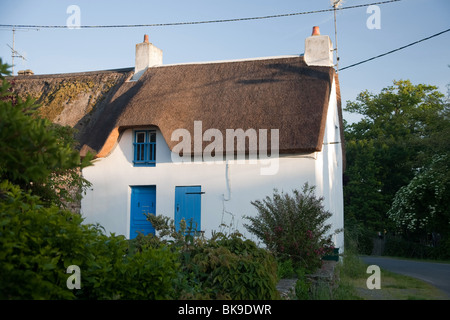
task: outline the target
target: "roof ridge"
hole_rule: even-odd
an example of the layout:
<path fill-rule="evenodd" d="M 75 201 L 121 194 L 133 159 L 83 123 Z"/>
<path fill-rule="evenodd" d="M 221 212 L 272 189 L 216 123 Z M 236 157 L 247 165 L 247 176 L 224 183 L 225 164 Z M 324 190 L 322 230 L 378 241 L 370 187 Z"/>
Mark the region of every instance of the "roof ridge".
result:
<path fill-rule="evenodd" d="M 113 73 L 127 73 L 133 71 L 134 71 L 134 67 L 127 67 L 125 68 L 120 68 L 104 70 L 90 71 L 85 71 L 65 73 L 44 74 L 24 75 L 13 75 L 5 77 L 8 79 L 14 78 L 25 79 L 27 79 L 53 78 L 68 77 L 84 76 L 104 74 Z"/>
<path fill-rule="evenodd" d="M 303 57 L 303 54 L 297 54 L 295 55 L 287 55 L 273 56 L 259 57 L 247 58 L 243 58 L 224 60 L 219 60 L 192 62 L 177 63 L 169 64 L 165 64 L 157 66 L 153 66 L 152 68 L 159 68 L 172 66 L 185 65 L 190 65 L 211 64 L 231 63 L 236 62 L 254 61 L 265 60 L 274 60 L 278 59 L 295 58 Z"/>

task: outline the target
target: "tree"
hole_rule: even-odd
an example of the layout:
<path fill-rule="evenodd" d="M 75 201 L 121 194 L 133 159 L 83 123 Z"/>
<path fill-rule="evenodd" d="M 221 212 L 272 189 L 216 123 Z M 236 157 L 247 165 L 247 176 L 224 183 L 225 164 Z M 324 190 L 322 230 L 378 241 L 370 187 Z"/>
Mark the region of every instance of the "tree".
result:
<path fill-rule="evenodd" d="M 25 190 L 30 190 L 37 195 L 48 205 L 53 204 L 62 205 L 66 202 L 75 200 L 69 193 L 71 188 L 78 188 L 83 189 L 90 184 L 79 174 L 81 169 L 91 164 L 92 155 L 88 155 L 84 159 L 80 159 L 79 153 L 75 148 L 76 142 L 73 136 L 73 129 L 69 127 L 64 127 L 51 123 L 48 119 L 40 118 L 36 112 L 39 106 L 30 96 L 24 101 L 11 92 L 11 85 L 4 76 L 9 74 L 8 66 L 2 63 L 0 58 L 0 79 L 2 83 L 0 91 L 0 179 L 9 181 Z"/>
<path fill-rule="evenodd" d="M 363 115 L 361 121 L 345 126 L 347 167 L 344 190 L 345 206 L 345 215 L 358 221 L 374 231 L 394 227 L 386 214 L 390 208 L 395 195 L 400 188 L 408 184 L 418 171 L 431 161 L 431 157 L 437 150 L 442 149 L 441 140 L 444 128 L 448 128 L 448 123 L 442 123 L 442 116 L 446 111 L 446 105 L 443 99 L 444 95 L 438 91 L 436 87 L 422 84 L 414 85 L 408 80 L 394 81 L 392 86 L 383 89 L 380 93 L 375 95 L 365 91 L 359 94 L 355 102 L 347 102 L 346 111 Z"/>
<path fill-rule="evenodd" d="M 36 112 L 38 106 L 30 97 L 23 101 L 11 92 L 11 85 L 3 76 L 9 74 L 8 67 L 0 62 L 0 157 L 0 299 L 168 299 L 174 295 L 174 282 L 178 276 L 177 253 L 164 248 L 147 248 L 138 252 L 130 252 L 129 244 L 124 236 L 105 235 L 101 226 L 82 223 L 84 218 L 60 207 L 68 200 L 72 200 L 68 192 L 71 187 L 84 187 L 88 183 L 77 173 L 84 167 L 90 164 L 91 157 L 80 159 L 73 137 L 71 128 L 58 126 L 38 116 Z M 77 266 L 81 272 L 81 286 L 79 290 L 71 290 L 66 283 L 69 277 L 66 270 L 72 266 Z"/>
<path fill-rule="evenodd" d="M 406 237 L 411 238 L 411 237 L 424 239 L 429 234 L 433 234 L 448 235 L 450 230 L 450 154 L 435 155 L 429 165 L 416 174 L 409 184 L 401 188 L 395 195 L 392 206 L 387 215 L 395 222 L 397 230 L 401 231 Z"/>

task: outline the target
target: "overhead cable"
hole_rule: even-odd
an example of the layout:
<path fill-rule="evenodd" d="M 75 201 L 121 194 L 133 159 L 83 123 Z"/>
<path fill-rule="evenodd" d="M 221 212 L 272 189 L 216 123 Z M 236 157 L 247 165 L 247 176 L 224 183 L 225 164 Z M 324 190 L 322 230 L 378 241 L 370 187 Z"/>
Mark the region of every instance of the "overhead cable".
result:
<path fill-rule="evenodd" d="M 401 50 L 419 43 L 425 41 L 443 34 L 450 31 L 450 29 L 448 29 L 435 34 L 434 34 L 430 36 L 416 41 L 406 45 L 398 48 L 379 55 L 373 57 L 345 67 L 339 69 L 341 70 L 338 71 L 342 71 L 349 68 L 365 63 L 378 58 L 382 57 Z"/>
<path fill-rule="evenodd" d="M 264 16 L 226 19 L 201 21 L 179 22 L 144 24 L 109 25 L 81 25 L 77 27 L 81 29 L 98 28 L 128 28 L 151 27 L 159 27 L 174 26 L 203 24 L 220 23 L 231 22 L 246 21 L 268 19 L 285 17 L 320 13 L 329 12 L 337 10 L 343 10 L 384 4 L 402 1 L 403 0 L 387 0 L 389 1 L 384 1 L 358 5 L 338 8 L 337 9 L 333 8 L 311 11 L 300 12 L 281 14 Z M 0 27 L 9 28 L 26 28 L 49 29 L 57 29 L 74 28 L 66 25 L 30 25 L 0 24 Z"/>

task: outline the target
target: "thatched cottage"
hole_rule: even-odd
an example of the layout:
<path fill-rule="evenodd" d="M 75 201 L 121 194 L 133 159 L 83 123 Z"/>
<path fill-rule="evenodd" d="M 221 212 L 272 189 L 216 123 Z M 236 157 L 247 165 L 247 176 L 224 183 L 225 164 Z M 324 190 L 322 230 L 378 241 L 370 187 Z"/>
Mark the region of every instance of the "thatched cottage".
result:
<path fill-rule="evenodd" d="M 316 195 L 324 197 L 324 207 L 333 213 L 331 220 L 334 229 L 343 228 L 343 194 L 342 190 L 343 154 L 342 118 L 338 78 L 333 65 L 333 48 L 328 36 L 320 35 L 315 28 L 314 34 L 306 39 L 304 55 L 273 57 L 240 60 L 162 65 L 162 51 L 148 41 L 147 35 L 143 42 L 136 45 L 136 64 L 134 68 L 93 72 L 52 75 L 32 75 L 14 77 L 16 90 L 32 94 L 43 104 L 42 113 L 55 122 L 76 127 L 82 155 L 89 150 L 97 155 L 94 165 L 83 170 L 82 175 L 93 184 L 82 199 L 80 211 L 87 223 L 100 223 L 107 231 L 133 238 L 140 232 L 154 232 L 144 213 L 169 216 L 177 222 L 192 219 L 206 236 L 226 226 L 248 235 L 243 227 L 244 217 L 253 215 L 257 212 L 250 202 L 272 194 L 274 189 L 287 192 L 301 188 L 305 182 L 316 186 Z M 334 238 L 336 247 L 343 247 L 343 234 Z"/>

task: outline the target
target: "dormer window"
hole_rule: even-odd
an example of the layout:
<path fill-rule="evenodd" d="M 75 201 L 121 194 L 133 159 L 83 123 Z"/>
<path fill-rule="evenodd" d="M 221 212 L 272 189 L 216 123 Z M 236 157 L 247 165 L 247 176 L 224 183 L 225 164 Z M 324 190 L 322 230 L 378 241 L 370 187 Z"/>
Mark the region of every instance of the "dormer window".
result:
<path fill-rule="evenodd" d="M 156 162 L 156 130 L 140 130 L 134 132 L 134 166 L 155 166 Z"/>

